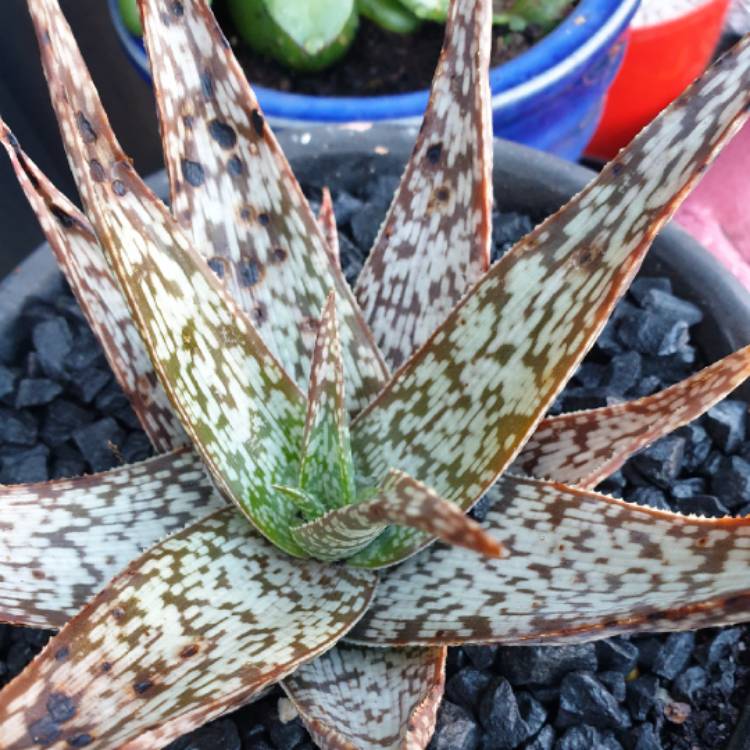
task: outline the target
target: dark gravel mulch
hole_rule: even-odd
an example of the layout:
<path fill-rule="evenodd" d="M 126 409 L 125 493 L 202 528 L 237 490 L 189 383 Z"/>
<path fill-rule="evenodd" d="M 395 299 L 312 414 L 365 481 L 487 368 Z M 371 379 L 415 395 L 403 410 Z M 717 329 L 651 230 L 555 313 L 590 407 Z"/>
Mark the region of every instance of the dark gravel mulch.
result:
<path fill-rule="evenodd" d="M 440 711 L 432 750 L 590 750 L 594 748 L 637 750 L 708 750 L 725 747 L 735 725 L 750 682 L 750 627 L 626 638 L 562 647 L 471 647 L 450 649 L 445 700 Z M 0 363 L 0 483 L 31 482 L 101 470 L 147 457 L 151 450 L 70 293 L 64 290 L 50 299 L 28 301 L 18 328 L 30 332 Z M 705 363 L 691 341 L 690 328 L 703 316 L 695 306 L 672 295 L 668 279 L 639 278 L 586 360 L 553 408 L 553 412 L 594 407 L 649 394 L 685 377 Z M 708 515 L 750 512 L 750 442 L 747 430 L 747 406 L 729 399 L 701 419 L 648 448 L 602 485 L 602 489 L 635 502 Z M 282 724 L 277 713 L 279 691 L 170 745 L 171 750 L 307 750 L 314 746 L 298 720 Z M 340 227 L 344 270 L 350 282 L 356 277 L 396 186 L 397 176 L 381 175 L 371 178 L 360 190 L 334 196 Z M 19 673 L 50 637 L 48 632 L 0 625 L 0 686 Z M 533 226 L 529 216 L 496 213 L 493 239 L 495 259 Z M 480 518 L 485 510 L 480 502 L 474 512 Z"/>

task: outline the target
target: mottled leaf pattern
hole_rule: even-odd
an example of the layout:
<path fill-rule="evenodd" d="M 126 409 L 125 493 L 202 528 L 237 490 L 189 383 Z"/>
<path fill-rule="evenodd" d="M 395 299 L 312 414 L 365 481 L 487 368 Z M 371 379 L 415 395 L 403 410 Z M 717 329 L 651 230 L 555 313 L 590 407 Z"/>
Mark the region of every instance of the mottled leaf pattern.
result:
<path fill-rule="evenodd" d="M 322 313 L 312 360 L 308 393 L 307 413 L 300 457 L 300 488 L 321 501 L 325 508 L 332 509 L 352 503 L 355 493 L 354 470 L 349 429 L 349 418 L 345 405 L 345 390 L 342 355 L 336 311 L 335 294 L 330 293 Z"/>
<path fill-rule="evenodd" d="M 510 643 L 588 640 L 640 629 L 663 631 L 722 625 L 747 620 L 750 609 L 750 518 L 694 518 L 631 504 L 577 488 L 537 480 L 503 477 L 493 490 L 497 499 L 485 522 L 486 529 L 501 531 L 510 554 L 506 560 L 480 559 L 458 548 L 437 545 L 385 573 L 372 607 L 352 636 L 357 643 L 382 645 L 483 642 L 498 641 Z"/>
<path fill-rule="evenodd" d="M 99 474 L 35 484 L 0 487 L 0 620 L 47 628 L 59 628 L 71 617 L 111 578 L 147 548 L 161 539 L 225 505 L 206 479 L 201 462 L 190 449 L 183 449 L 142 462 L 118 468 Z"/>
<path fill-rule="evenodd" d="M 118 382 L 128 397 L 141 424 L 157 450 L 167 450 L 187 443 L 187 438 L 155 374 L 146 350 L 132 321 L 126 303 L 108 266 L 93 229 L 86 218 L 64 195 L 59 192 L 24 152 L 4 122 L 0 118 L 0 140 L 8 153 L 20 184 L 40 223 L 46 237 L 92 329 L 97 336 Z"/>
<path fill-rule="evenodd" d="M 161 119 L 165 157 L 172 187 L 174 214 L 200 250 L 223 276 L 228 288 L 246 311 L 280 362 L 301 387 L 306 385 L 318 318 L 330 288 L 336 289 L 343 343 L 349 407 L 353 412 L 365 406 L 387 377 L 388 372 L 338 265 L 330 262 L 326 240 L 264 117 L 240 67 L 204 0 L 184 0 L 178 4 L 161 0 L 142 2 L 145 30 Z"/>
<path fill-rule="evenodd" d="M 393 466 L 401 469 L 465 509 L 471 506 L 513 460 L 604 325 L 615 304 L 633 278 L 653 238 L 719 148 L 745 120 L 750 99 L 750 37 L 726 54 L 710 76 L 702 78 L 650 125 L 584 191 L 518 243 L 513 250 L 497 263 L 461 302 L 427 344 L 410 359 L 378 397 L 352 424 L 352 443 L 358 472 L 377 476 Z M 423 545 L 427 537 L 407 529 L 389 529 L 390 549 L 379 539 L 373 554 L 358 556 L 358 564 L 377 565 L 402 559 Z"/>
<path fill-rule="evenodd" d="M 750 347 L 745 347 L 684 381 L 653 395 L 634 401 L 597 409 L 562 415 L 544 420 L 524 448 L 514 466 L 528 475 L 591 488 L 619 469 L 630 456 L 663 436 L 698 417 L 732 392 L 750 376 Z"/>
<path fill-rule="evenodd" d="M 478 523 L 464 514 L 457 506 L 442 499 L 434 491 L 400 471 L 393 470 L 388 473 L 381 489 L 375 498 L 341 508 L 293 530 L 294 539 L 311 555 L 322 560 L 336 560 L 350 557 L 378 538 L 389 524 L 397 524 L 421 530 L 446 542 L 468 548 L 480 554 L 499 557 L 504 554 L 503 546 L 483 529 Z"/>
<path fill-rule="evenodd" d="M 92 749 L 161 747 L 178 735 L 250 699 L 257 691 L 289 674 L 300 664 L 329 649 L 357 621 L 370 602 L 375 583 L 373 574 L 291 559 L 256 533 L 241 515 L 229 507 L 167 539 L 134 562 L 59 633 L 29 668 L 0 693 L 0 720 L 4 750 L 24 750 L 46 738 L 43 746 L 61 750 L 76 746 L 74 738 L 89 735 Z"/>
<path fill-rule="evenodd" d="M 433 733 L 437 710 L 443 693 L 445 648 L 370 649 L 346 644 L 340 644 L 319 658 L 301 667 L 283 682 L 283 687 L 297 708 L 316 743 L 324 750 L 420 750 L 426 746 Z"/>
<path fill-rule="evenodd" d="M 333 264 L 340 267 L 340 247 L 338 231 L 332 198 L 329 188 L 325 187 L 322 190 L 322 198 L 318 216 L 318 220 L 324 235 L 329 255 Z"/>
<path fill-rule="evenodd" d="M 430 100 L 415 148 L 383 226 L 357 282 L 356 291 L 366 317 L 389 364 L 395 368 L 429 337 L 462 295 L 489 268 L 491 231 L 492 177 L 492 123 L 488 72 L 491 47 L 491 0 L 453 3 L 447 21 L 445 43 L 433 81 Z"/>
<path fill-rule="evenodd" d="M 302 554 L 288 532 L 296 511 L 289 499 L 269 488 L 272 483 L 289 484 L 296 479 L 305 408 L 303 396 L 267 348 L 251 322 L 225 293 L 221 284 L 175 224 L 164 205 L 149 192 L 119 148 L 67 24 L 55 0 L 31 0 L 32 15 L 41 44 L 43 62 L 71 162 L 89 215 L 132 311 L 155 368 L 183 423 L 219 489 L 236 503 L 262 532 L 290 554 Z M 96 174 L 88 167 L 96 161 Z"/>

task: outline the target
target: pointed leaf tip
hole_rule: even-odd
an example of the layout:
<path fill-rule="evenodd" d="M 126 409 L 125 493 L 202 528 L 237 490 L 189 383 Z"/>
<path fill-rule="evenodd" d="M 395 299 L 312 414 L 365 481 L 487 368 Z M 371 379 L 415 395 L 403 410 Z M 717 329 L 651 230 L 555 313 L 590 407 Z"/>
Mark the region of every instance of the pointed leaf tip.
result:
<path fill-rule="evenodd" d="M 300 457 L 300 488 L 320 500 L 327 510 L 347 505 L 353 501 L 355 492 L 353 459 L 351 453 L 349 418 L 346 408 L 343 362 L 337 315 L 337 304 L 335 292 L 330 291 L 322 312 L 312 358 L 308 396 L 307 413 Z"/>
<path fill-rule="evenodd" d="M 590 489 L 619 469 L 630 456 L 667 434 L 700 416 L 742 384 L 750 375 L 750 345 L 726 357 L 685 380 L 655 394 L 633 401 L 602 408 L 557 416 L 542 421 L 514 464 L 518 471 L 539 478 L 553 477 L 557 481 Z"/>
<path fill-rule="evenodd" d="M 187 443 L 188 439 L 153 369 L 150 359 L 128 310 L 126 301 L 109 267 L 93 228 L 86 217 L 54 186 L 22 149 L 18 141 L 4 122 L 0 118 L 0 138 L 7 151 L 20 184 L 37 218 L 58 262 L 88 322 L 101 344 L 114 375 L 129 400 L 143 428 L 157 451 L 167 451 Z"/>
<path fill-rule="evenodd" d="M 337 267 L 341 268 L 340 247 L 337 225 L 331 193 L 328 187 L 323 187 L 322 192 L 322 198 L 318 216 L 318 220 L 326 240 L 327 246 L 331 260 Z"/>
<path fill-rule="evenodd" d="M 393 202 L 357 282 L 356 292 L 364 313 L 391 367 L 397 367 L 433 332 L 464 293 L 489 267 L 491 234 L 492 176 L 492 134 L 489 71 L 491 44 L 491 0 L 477 0 L 451 3 L 445 30 L 445 39 L 419 136 Z"/>
<path fill-rule="evenodd" d="M 179 14 L 159 0 L 143 0 L 144 32 L 152 67 L 166 163 L 171 183 L 173 214 L 223 278 L 230 294 L 249 315 L 270 349 L 301 388 L 307 382 L 315 335 L 309 323 L 318 316 L 328 290 L 336 288 L 348 391 L 348 409 L 354 413 L 365 406 L 387 378 L 388 370 L 339 267 L 330 254 L 328 243 L 262 112 L 254 93 L 206 2 L 181 2 Z"/>
<path fill-rule="evenodd" d="M 506 549 L 475 521 L 464 514 L 457 506 L 442 499 L 433 491 L 402 472 L 391 469 L 376 497 L 329 512 L 324 516 L 294 529 L 293 534 L 300 545 L 316 558 L 331 560 L 347 559 L 354 566 L 360 565 L 357 553 L 375 543 L 388 526 L 392 524 L 418 529 L 437 537 L 449 544 L 459 545 L 481 555 L 498 558 L 506 555 Z M 370 548 L 365 567 L 378 567 L 387 564 L 390 548 L 387 543 L 379 556 Z"/>

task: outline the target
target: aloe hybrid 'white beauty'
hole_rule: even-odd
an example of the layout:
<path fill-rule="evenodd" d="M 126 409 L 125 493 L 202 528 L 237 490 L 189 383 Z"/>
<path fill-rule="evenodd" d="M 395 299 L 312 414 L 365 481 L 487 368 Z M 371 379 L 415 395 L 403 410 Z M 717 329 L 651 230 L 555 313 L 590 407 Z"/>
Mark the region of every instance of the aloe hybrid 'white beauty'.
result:
<path fill-rule="evenodd" d="M 653 238 L 719 148 L 745 120 L 750 102 L 750 42 L 744 39 L 654 122 L 582 192 L 490 268 L 491 131 L 487 75 L 491 19 L 490 0 L 454 0 L 424 123 L 397 194 L 353 293 L 341 276 L 330 201 L 316 220 L 204 0 L 141 0 L 141 13 L 152 66 L 171 190 L 170 209 L 149 192 L 118 145 L 57 0 L 29 0 L 53 102 L 87 215 L 80 213 L 35 167 L 4 123 L 0 137 L 59 261 L 157 453 L 154 459 L 90 477 L 0 489 L 0 615 L 6 621 L 61 629 L 39 657 L 0 693 L 0 735 L 7 750 L 37 747 L 152 748 L 252 699 L 279 680 L 320 745 L 329 748 L 422 748 L 431 735 L 441 694 L 446 643 L 566 642 L 640 629 L 680 629 L 750 620 L 750 519 L 685 517 L 598 495 L 592 488 L 636 450 L 697 416 L 738 386 L 750 372 L 750 349 L 740 350 L 677 386 L 632 403 L 549 419 L 543 418 L 633 278 Z M 488 490 L 495 505 L 481 526 L 464 514 Z"/>

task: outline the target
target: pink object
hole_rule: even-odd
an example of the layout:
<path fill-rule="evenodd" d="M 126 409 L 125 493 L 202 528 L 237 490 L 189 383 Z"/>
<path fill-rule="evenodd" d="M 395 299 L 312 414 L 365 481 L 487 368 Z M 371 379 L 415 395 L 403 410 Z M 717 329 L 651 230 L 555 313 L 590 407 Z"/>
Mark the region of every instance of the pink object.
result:
<path fill-rule="evenodd" d="M 750 290 L 750 121 L 729 144 L 676 214 L 675 220 L 733 272 L 736 277 Z"/>

